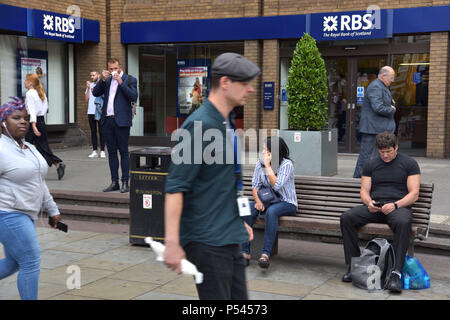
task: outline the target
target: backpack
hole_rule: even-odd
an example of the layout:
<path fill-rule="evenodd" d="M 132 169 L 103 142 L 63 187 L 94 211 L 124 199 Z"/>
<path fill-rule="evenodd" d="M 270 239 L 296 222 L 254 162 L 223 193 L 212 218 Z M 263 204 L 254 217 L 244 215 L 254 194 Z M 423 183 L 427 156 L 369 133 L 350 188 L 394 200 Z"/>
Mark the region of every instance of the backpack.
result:
<path fill-rule="evenodd" d="M 385 239 L 381 238 L 376 238 L 370 241 L 369 241 L 362 253 L 359 257 L 353 257 L 351 260 L 351 271 L 352 283 L 357 287 L 371 291 L 385 289 L 388 283 L 391 273 L 395 266 L 395 257 L 394 250 L 390 243 Z"/>

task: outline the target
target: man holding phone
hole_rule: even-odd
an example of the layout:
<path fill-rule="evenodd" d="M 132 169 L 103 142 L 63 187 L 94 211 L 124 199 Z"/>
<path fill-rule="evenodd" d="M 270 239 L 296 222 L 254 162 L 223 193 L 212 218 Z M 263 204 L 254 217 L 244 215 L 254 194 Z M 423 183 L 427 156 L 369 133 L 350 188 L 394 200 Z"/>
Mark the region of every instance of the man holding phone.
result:
<path fill-rule="evenodd" d="M 136 102 L 138 95 L 136 78 L 124 73 L 118 59 L 112 58 L 108 60 L 108 70 L 103 70 L 102 77 L 93 89 L 93 95 L 96 97 L 104 95 L 104 105 L 100 121 L 106 141 L 112 183 L 102 191 L 107 192 L 118 190 L 122 193 L 130 192 L 128 183 L 129 177 L 129 155 L 128 148 L 130 132 L 130 128 L 132 125 L 132 102 Z M 119 181 L 118 166 L 119 168 L 118 150 L 120 154 L 122 177 L 122 187 L 119 186 Z"/>
<path fill-rule="evenodd" d="M 360 256 L 360 250 L 358 244 L 358 236 L 357 229 L 369 223 L 387 223 L 394 234 L 393 244 L 395 255 L 395 268 L 388 284 L 388 289 L 392 292 L 400 293 L 402 287 L 400 279 L 404 262 L 410 239 L 411 231 L 412 211 L 411 207 L 418 198 L 420 186 L 420 170 L 417 161 L 403 154 L 398 153 L 398 146 L 397 137 L 392 133 L 386 131 L 376 135 L 376 145 L 378 149 L 379 157 L 373 158 L 364 165 L 361 183 L 360 195 L 364 205 L 355 207 L 343 213 L 340 219 L 341 230 L 344 242 L 345 261 L 349 268 L 348 272 L 341 278 L 345 282 L 352 282 L 350 271 L 351 258 Z"/>

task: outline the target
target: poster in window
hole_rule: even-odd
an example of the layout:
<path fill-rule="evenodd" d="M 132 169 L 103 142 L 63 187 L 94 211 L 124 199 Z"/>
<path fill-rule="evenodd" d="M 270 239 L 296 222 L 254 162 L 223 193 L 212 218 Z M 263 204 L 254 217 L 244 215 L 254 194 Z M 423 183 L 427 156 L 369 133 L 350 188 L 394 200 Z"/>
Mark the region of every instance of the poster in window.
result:
<path fill-rule="evenodd" d="M 184 59 L 179 59 L 177 62 L 177 116 L 186 116 L 198 109 L 208 95 L 209 85 L 210 60 L 208 59 L 201 60 L 193 59 L 188 60 Z"/>
<path fill-rule="evenodd" d="M 18 96 L 25 97 L 27 89 L 24 84 L 25 79 L 27 74 L 34 73 L 38 75 L 43 86 L 47 97 L 48 97 L 48 51 L 42 51 L 22 49 L 18 49 L 17 61 L 18 71 L 18 75 L 17 92 Z"/>

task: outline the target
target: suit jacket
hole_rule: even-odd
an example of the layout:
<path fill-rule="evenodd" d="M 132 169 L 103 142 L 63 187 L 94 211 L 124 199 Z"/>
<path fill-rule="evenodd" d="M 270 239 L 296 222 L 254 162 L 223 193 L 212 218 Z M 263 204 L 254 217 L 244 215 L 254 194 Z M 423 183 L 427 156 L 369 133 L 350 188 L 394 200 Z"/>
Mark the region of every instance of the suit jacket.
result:
<path fill-rule="evenodd" d="M 392 133 L 395 131 L 395 123 L 394 118 L 395 110 L 391 107 L 392 103 L 392 95 L 390 91 L 380 79 L 376 79 L 367 87 L 360 118 L 360 132 L 368 134 L 377 134 L 384 131 L 388 131 Z"/>
<path fill-rule="evenodd" d="M 114 101 L 114 111 L 115 121 L 119 127 L 132 127 L 132 107 L 131 102 L 136 102 L 138 94 L 137 87 L 137 80 L 133 77 L 124 73 L 122 76 L 122 84 L 118 85 Z M 104 98 L 102 112 L 102 116 L 100 120 L 101 126 L 104 122 L 106 117 L 109 97 L 109 93 L 112 79 L 112 77 L 108 77 L 106 81 L 100 80 L 93 89 L 93 95 L 97 97 L 104 94 Z"/>

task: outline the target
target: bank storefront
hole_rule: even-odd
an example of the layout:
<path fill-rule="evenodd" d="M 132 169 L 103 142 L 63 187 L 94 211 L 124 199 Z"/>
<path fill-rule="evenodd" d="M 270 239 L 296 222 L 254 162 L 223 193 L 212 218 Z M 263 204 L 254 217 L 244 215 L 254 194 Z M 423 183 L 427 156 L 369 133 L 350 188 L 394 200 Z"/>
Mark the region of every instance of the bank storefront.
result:
<path fill-rule="evenodd" d="M 26 91 L 24 80 L 27 73 L 37 73 L 44 87 L 49 103 L 49 110 L 46 116 L 46 121 L 51 137 L 51 142 L 59 142 L 66 131 L 77 122 L 75 91 L 74 44 L 81 44 L 85 41 L 99 42 L 99 24 L 95 21 L 53 12 L 27 8 L 23 8 L 0 4 L 0 95 L 2 103 L 8 101 L 8 97 L 13 96 L 25 97 Z"/>
<path fill-rule="evenodd" d="M 127 65 L 129 73 L 137 75 L 139 86 L 139 111 L 134 121 L 132 142 L 162 143 L 170 141 L 170 133 L 179 126 L 194 108 L 192 93 L 196 83 L 200 84 L 202 97 L 206 97 L 209 89 L 209 68 L 220 53 L 230 51 L 246 55 L 254 41 L 261 47 L 259 63 L 262 68 L 264 80 L 260 80 L 257 95 L 264 96 L 264 84 L 273 82 L 275 86 L 275 97 L 272 108 L 265 108 L 262 98 L 257 99 L 257 105 L 243 108 L 253 108 L 264 117 L 274 117 L 277 129 L 287 129 L 287 98 L 286 85 L 289 66 L 297 40 L 306 31 L 316 39 L 327 68 L 329 93 L 328 105 L 329 113 L 329 128 L 338 128 L 339 152 L 359 153 L 359 118 L 366 88 L 377 76 L 378 70 L 385 65 L 391 65 L 396 72 L 396 79 L 391 88 L 397 109 L 396 120 L 398 134 L 402 150 L 408 154 L 425 156 L 427 151 L 427 137 L 430 127 L 429 95 L 431 54 L 430 49 L 431 35 L 436 32 L 448 32 L 450 28 L 450 6 L 397 9 L 384 9 L 370 8 L 365 11 L 353 11 L 281 16 L 203 20 L 127 22 L 121 24 L 121 42 L 127 45 Z M 246 112 L 238 107 L 239 126 L 249 129 L 250 118 L 246 121 Z M 266 50 L 266 42 L 277 41 L 277 53 Z M 275 67 L 270 67 L 268 61 L 275 62 Z M 448 88 L 442 88 L 443 94 L 447 94 Z M 262 128 L 262 121 L 256 127 Z M 264 75 L 270 73 L 270 78 Z"/>

